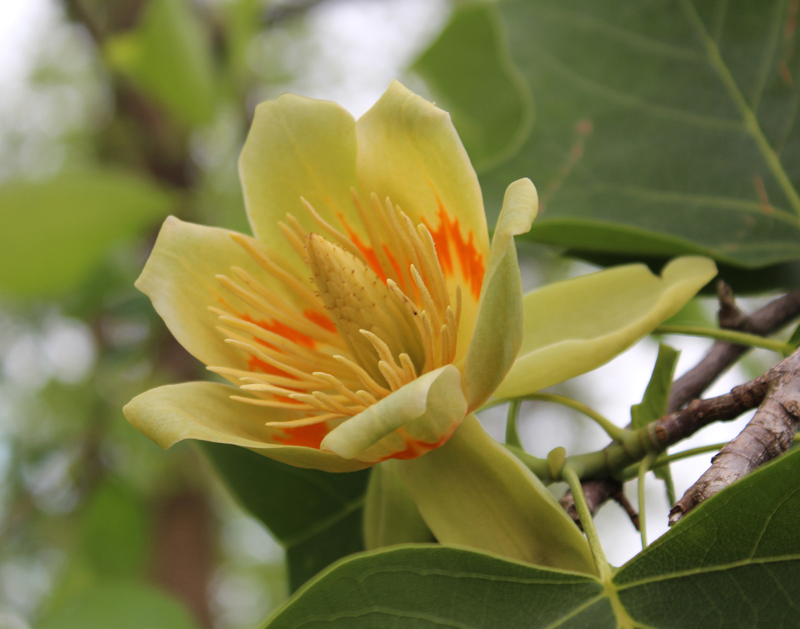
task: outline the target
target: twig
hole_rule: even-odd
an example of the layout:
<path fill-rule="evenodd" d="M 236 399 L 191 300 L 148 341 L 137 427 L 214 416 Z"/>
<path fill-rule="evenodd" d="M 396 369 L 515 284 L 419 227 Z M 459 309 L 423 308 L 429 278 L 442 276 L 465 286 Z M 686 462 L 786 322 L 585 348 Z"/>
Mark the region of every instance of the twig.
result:
<path fill-rule="evenodd" d="M 770 380 L 768 391 L 756 414 L 744 430 L 712 459 L 712 465 L 672 508 L 669 519 L 670 526 L 677 523 L 683 516 L 702 502 L 751 472 L 763 464 L 788 450 L 792 443 L 800 421 L 800 349 L 768 373 L 775 372 L 777 376 Z"/>
<path fill-rule="evenodd" d="M 675 381 L 671 389 L 668 411 L 673 411 L 679 409 L 691 400 L 700 396 L 725 370 L 736 362 L 740 356 L 750 349 L 746 346 L 717 341 L 702 360 L 693 368 Z M 721 297 L 720 326 L 725 327 L 734 324 L 731 329 L 762 335 L 772 334 L 785 326 L 800 314 L 800 291 L 793 291 L 771 302 L 748 317 L 730 317 L 730 306 L 725 304 L 725 298 Z"/>
<path fill-rule="evenodd" d="M 636 510 L 625 496 L 621 482 L 611 477 L 589 480 L 582 483 L 585 496 L 590 513 L 593 517 L 602 505 L 610 498 L 614 499 L 627 513 L 637 531 L 639 530 L 639 516 Z M 583 529 L 572 492 L 568 491 L 559 501 L 562 506 L 581 529 Z"/>
<path fill-rule="evenodd" d="M 800 315 L 800 290 L 790 292 L 774 300 L 751 315 L 747 316 L 736 306 L 732 291 L 724 282 L 719 282 L 718 289 L 720 307 L 718 316 L 720 327 L 761 335 L 768 335 L 782 328 Z M 673 413 L 701 395 L 719 376 L 750 348 L 717 340 L 702 360 L 693 368 L 674 382 L 671 389 L 667 412 Z M 610 498 L 616 486 L 613 481 L 608 482 L 603 479 L 594 479 L 583 482 L 588 504 L 593 514 Z M 572 518 L 577 522 L 577 513 L 574 508 L 574 500 L 569 492 L 560 501 Z M 704 407 L 701 406 L 698 411 L 703 412 Z M 685 416 L 683 421 L 687 420 L 690 416 Z"/>

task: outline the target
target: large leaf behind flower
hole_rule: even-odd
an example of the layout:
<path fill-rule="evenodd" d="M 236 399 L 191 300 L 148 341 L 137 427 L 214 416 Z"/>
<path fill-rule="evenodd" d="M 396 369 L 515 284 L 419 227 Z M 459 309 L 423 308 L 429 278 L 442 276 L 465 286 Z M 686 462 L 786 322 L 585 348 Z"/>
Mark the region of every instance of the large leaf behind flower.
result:
<path fill-rule="evenodd" d="M 795 533 L 800 516 L 800 451 L 793 451 L 704 503 L 655 543 L 620 569 L 606 588 L 594 577 L 540 568 L 458 548 L 437 546 L 409 546 L 365 554 L 344 560 L 307 585 L 265 624 L 263 629 L 364 629 L 387 626 L 396 629 L 474 628 L 493 629 L 613 629 L 618 626 L 658 629 L 763 628 L 796 627 L 800 611 L 800 537 Z"/>
<path fill-rule="evenodd" d="M 498 5 L 508 36 L 511 55 L 532 89 L 537 113 L 533 131 L 516 157 L 482 177 L 489 210 L 497 209 L 505 183 L 527 175 L 540 191 L 540 213 L 528 237 L 589 255 L 614 254 L 632 259 L 665 258 L 688 253 L 701 253 L 733 267 L 744 280 L 757 269 L 771 267 L 769 276 L 756 278 L 780 285 L 800 284 L 800 230 L 800 124 L 794 124 L 800 100 L 800 59 L 791 3 L 779 0 L 721 2 L 592 0 L 506 0 Z M 435 91 L 447 92 L 448 73 L 427 74 Z M 449 29 L 457 30 L 458 16 Z"/>
<path fill-rule="evenodd" d="M 292 591 L 331 563 L 344 556 L 363 550 L 362 517 L 364 498 L 369 472 L 365 471 L 337 474 L 295 467 L 273 460 L 237 446 L 199 441 L 201 447 L 232 492 L 247 510 L 265 524 L 286 549 L 290 587 Z"/>

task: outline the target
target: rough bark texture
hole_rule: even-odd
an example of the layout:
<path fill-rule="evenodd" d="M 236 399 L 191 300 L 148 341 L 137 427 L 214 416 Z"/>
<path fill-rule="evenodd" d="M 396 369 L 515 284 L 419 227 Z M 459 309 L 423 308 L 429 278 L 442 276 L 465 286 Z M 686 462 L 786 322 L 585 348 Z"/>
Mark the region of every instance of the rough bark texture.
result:
<path fill-rule="evenodd" d="M 696 400 L 709 386 L 750 348 L 717 340 L 707 354 L 695 367 L 679 378 L 672 385 L 668 407 L 671 416 L 664 417 L 665 443 L 667 439 L 670 445 L 691 434 L 707 424 L 722 418 L 707 415 L 707 409 L 715 407 L 701 404 L 708 401 Z M 720 305 L 718 316 L 720 327 L 765 336 L 780 330 L 800 314 L 800 291 L 793 291 L 774 300 L 751 315 L 746 314 L 737 307 L 731 288 L 721 281 L 717 284 Z M 601 479 L 594 479 L 581 483 L 588 497 L 593 496 L 589 504 L 593 514 L 608 500 L 612 498 L 613 484 L 605 482 Z M 579 522 L 572 495 L 568 492 L 560 502 L 575 521 Z M 694 400 L 698 402 L 689 413 L 676 413 L 683 407 Z M 745 411 L 755 407 L 758 402 L 727 418 L 732 419 Z M 723 412 L 721 408 L 713 412 L 731 413 L 731 409 Z M 731 403 L 737 403 L 732 399 L 727 400 Z M 702 422 L 704 414 L 707 421 Z"/>
<path fill-rule="evenodd" d="M 768 383 L 768 390 L 756 414 L 744 430 L 712 459 L 712 465 L 672 508 L 669 519 L 670 525 L 675 524 L 686 514 L 702 502 L 751 472 L 763 464 L 788 450 L 797 431 L 800 414 L 800 349 L 764 376 L 771 374 Z"/>

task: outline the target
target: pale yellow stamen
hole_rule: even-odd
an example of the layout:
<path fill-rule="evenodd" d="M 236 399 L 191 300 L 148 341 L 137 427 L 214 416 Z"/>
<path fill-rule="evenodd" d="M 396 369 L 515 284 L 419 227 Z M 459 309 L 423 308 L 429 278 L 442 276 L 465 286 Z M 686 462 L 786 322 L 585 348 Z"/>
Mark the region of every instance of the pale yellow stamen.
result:
<path fill-rule="evenodd" d="M 318 292 L 309 287 L 297 268 L 274 252 L 267 252 L 243 236 L 231 234 L 263 271 L 280 283 L 283 291 L 252 272 L 233 266 L 234 277 L 218 275 L 219 284 L 234 300 L 215 294 L 222 307 L 209 308 L 220 317 L 220 328 L 227 342 L 259 362 L 252 368 L 267 372 L 273 367 L 277 374 L 215 366 L 208 369 L 237 381 L 253 397 L 233 396 L 237 400 L 261 407 L 297 411 L 301 417 L 267 424 L 289 428 L 324 423 L 330 429 L 431 370 L 455 360 L 462 301 L 460 285 L 448 288 L 431 231 L 423 224 L 417 224 L 387 197 L 383 203 L 371 193 L 369 213 L 354 189 L 350 190 L 367 242 L 357 244 L 320 214 L 304 197 L 299 201 L 322 234 L 309 233 L 291 213 L 278 225 L 292 248 L 307 267 Z M 349 234 L 353 230 L 340 214 L 340 220 Z M 336 332 L 330 330 L 328 320 L 336 326 Z M 238 307 L 240 303 L 247 304 L 243 313 Z"/>

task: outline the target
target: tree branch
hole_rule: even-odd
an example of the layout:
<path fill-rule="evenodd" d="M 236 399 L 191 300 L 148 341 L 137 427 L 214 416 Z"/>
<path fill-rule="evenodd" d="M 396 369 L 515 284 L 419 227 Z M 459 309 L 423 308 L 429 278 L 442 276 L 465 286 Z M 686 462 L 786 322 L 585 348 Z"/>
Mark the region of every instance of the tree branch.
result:
<path fill-rule="evenodd" d="M 735 304 L 729 287 L 721 282 L 719 287 L 720 303 L 719 322 L 721 327 L 764 336 L 769 335 L 781 329 L 800 314 L 800 291 L 793 291 L 773 301 L 749 316 L 744 315 Z M 671 389 L 668 411 L 675 411 L 699 396 L 723 373 L 751 348 L 717 340 L 702 360 L 693 368 L 675 381 Z"/>
<path fill-rule="evenodd" d="M 667 411 L 674 414 L 665 418 L 664 429 L 676 439 L 667 445 L 674 444 L 707 424 L 698 424 L 694 413 L 703 413 L 714 406 L 706 404 L 695 405 L 689 414 L 679 414 L 675 412 L 697 398 L 728 368 L 736 362 L 750 347 L 717 341 L 702 360 L 692 369 L 673 382 Z M 720 280 L 718 287 L 720 306 L 718 316 L 720 327 L 761 335 L 767 335 L 778 331 L 800 315 L 800 291 L 792 291 L 776 299 L 749 316 L 739 309 L 729 286 Z M 614 485 L 598 478 L 582 482 L 591 512 L 595 514 L 604 503 L 612 497 Z M 559 501 L 577 524 L 577 513 L 572 495 L 570 491 Z M 759 402 L 727 418 L 732 419 L 750 408 L 754 408 Z M 707 403 L 711 401 L 696 400 Z M 680 433 L 685 436 L 677 438 Z M 710 421 L 722 420 L 718 418 Z"/>
<path fill-rule="evenodd" d="M 764 375 L 772 374 L 773 378 L 768 381 L 768 390 L 756 414 L 744 430 L 712 459 L 712 465 L 675 505 L 670 512 L 669 523 L 674 525 L 686 514 L 702 502 L 751 472 L 763 464 L 788 450 L 792 443 L 800 418 L 800 349 Z"/>

